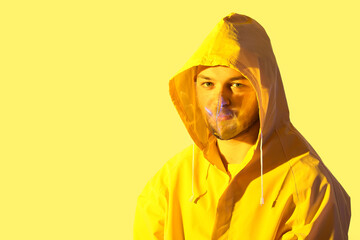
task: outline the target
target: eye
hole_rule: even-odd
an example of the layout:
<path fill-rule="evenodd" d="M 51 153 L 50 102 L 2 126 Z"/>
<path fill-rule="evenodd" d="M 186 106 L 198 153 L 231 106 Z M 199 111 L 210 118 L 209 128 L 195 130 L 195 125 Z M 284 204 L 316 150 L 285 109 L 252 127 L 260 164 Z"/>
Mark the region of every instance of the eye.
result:
<path fill-rule="evenodd" d="M 237 88 L 241 87 L 244 85 L 240 83 L 234 83 L 230 86 Z"/>
<path fill-rule="evenodd" d="M 201 85 L 205 87 L 209 87 L 213 86 L 213 83 L 211 82 L 203 82 Z"/>

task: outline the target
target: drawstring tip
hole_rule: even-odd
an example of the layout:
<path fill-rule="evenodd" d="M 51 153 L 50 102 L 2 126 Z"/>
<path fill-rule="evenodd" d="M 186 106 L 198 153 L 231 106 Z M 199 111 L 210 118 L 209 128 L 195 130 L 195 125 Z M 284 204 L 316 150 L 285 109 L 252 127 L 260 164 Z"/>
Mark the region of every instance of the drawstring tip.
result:
<path fill-rule="evenodd" d="M 194 198 L 194 195 L 193 195 L 189 198 L 189 202 L 192 202 Z"/>
<path fill-rule="evenodd" d="M 262 196 L 260 199 L 260 205 L 263 205 L 264 203 L 264 198 Z"/>

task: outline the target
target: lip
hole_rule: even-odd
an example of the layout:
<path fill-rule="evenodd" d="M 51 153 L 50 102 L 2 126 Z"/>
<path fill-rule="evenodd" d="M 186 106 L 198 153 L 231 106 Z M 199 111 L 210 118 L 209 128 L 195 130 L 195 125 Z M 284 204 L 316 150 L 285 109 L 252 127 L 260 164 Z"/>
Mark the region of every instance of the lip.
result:
<path fill-rule="evenodd" d="M 232 118 L 232 114 L 222 114 L 224 113 L 220 114 L 217 116 L 217 120 L 227 120 Z"/>

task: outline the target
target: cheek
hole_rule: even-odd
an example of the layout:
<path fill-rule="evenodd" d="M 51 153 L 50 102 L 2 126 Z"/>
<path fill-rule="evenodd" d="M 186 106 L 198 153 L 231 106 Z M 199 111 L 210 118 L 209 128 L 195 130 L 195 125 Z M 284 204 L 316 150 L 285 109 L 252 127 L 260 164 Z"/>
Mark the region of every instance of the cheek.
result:
<path fill-rule="evenodd" d="M 207 98 L 207 97 L 200 93 L 197 93 L 196 96 L 196 102 L 198 109 L 199 107 L 200 113 L 201 113 L 203 117 L 205 117 L 212 114 L 212 110 L 210 106 L 209 107 L 209 102 Z"/>
<path fill-rule="evenodd" d="M 241 115 L 246 118 L 252 118 L 253 116 L 258 114 L 258 105 L 257 100 L 255 95 L 251 94 L 247 96 L 244 96 L 242 100 L 239 102 L 241 102 L 240 111 L 239 110 L 240 115 Z"/>
<path fill-rule="evenodd" d="M 249 98 L 248 104 L 249 108 L 250 111 L 251 109 L 251 112 L 258 111 L 258 104 L 256 96 L 251 96 L 253 97 Z"/>
<path fill-rule="evenodd" d="M 200 108 L 201 112 L 206 113 L 212 114 L 214 110 L 214 102 L 211 96 L 207 95 L 197 94 L 196 96 L 197 102 L 197 106 Z"/>

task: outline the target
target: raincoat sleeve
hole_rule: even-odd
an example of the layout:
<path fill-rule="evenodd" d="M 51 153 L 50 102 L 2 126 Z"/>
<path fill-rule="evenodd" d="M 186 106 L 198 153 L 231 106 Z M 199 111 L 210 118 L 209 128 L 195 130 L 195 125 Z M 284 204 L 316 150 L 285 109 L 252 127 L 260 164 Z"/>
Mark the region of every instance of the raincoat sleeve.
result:
<path fill-rule="evenodd" d="M 156 174 L 147 184 L 144 189 L 138 197 L 137 202 L 133 232 L 134 240 L 145 240 L 150 239 L 155 240 L 164 239 L 164 230 L 167 208 L 167 200 L 163 185 L 159 182 L 163 179 L 160 179 L 159 174 Z"/>
<path fill-rule="evenodd" d="M 350 208 L 350 198 L 337 181 L 331 184 L 328 182 L 317 178 L 309 188 L 298 193 L 299 201 L 294 212 L 294 218 L 291 225 L 291 229 L 282 235 L 280 239 L 287 240 L 303 239 L 310 240 L 343 240 L 348 239 L 348 231 L 350 220 L 351 211 Z"/>

